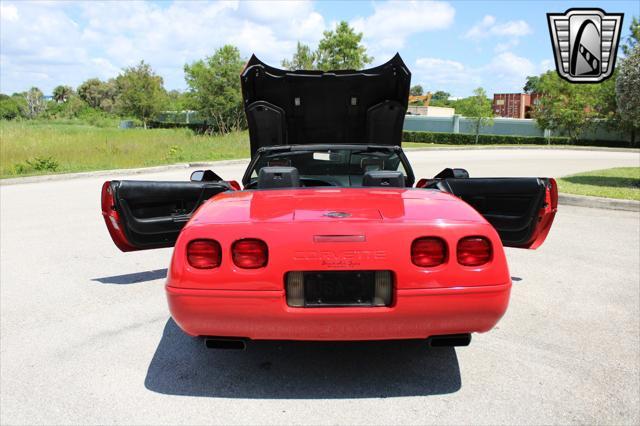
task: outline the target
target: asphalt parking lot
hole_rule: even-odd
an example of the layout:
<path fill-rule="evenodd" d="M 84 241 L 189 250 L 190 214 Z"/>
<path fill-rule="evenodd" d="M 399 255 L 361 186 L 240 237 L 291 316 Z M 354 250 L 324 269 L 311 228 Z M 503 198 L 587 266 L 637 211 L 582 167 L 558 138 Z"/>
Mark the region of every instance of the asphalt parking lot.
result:
<path fill-rule="evenodd" d="M 338 343 L 257 342 L 244 352 L 207 351 L 199 340 L 185 336 L 169 318 L 162 284 L 172 250 L 166 249 L 123 254 L 112 244 L 100 215 L 99 192 L 103 177 L 86 178 L 0 187 L 0 424 L 230 424 L 268 424 L 301 423 L 323 424 L 526 423 L 639 424 L 640 418 L 640 219 L 639 213 L 562 206 L 546 243 L 538 251 L 506 250 L 514 283 L 509 311 L 493 331 L 475 336 L 470 347 L 428 349 L 420 342 Z M 552 150 L 413 151 L 409 156 L 418 177 L 429 177 L 448 166 L 467 168 L 472 176 L 557 176 L 593 169 L 640 164 L 640 154 L 627 152 Z M 137 179 L 187 179 L 188 169 L 133 176 Z M 244 165 L 226 165 L 214 170 L 226 178 L 240 180 Z"/>

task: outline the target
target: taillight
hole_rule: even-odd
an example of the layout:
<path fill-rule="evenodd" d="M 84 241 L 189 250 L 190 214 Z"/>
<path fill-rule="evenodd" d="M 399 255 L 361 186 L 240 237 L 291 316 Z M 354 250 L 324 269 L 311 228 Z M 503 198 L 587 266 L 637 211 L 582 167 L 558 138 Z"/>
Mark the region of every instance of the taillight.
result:
<path fill-rule="evenodd" d="M 460 264 L 466 266 L 479 266 L 488 263 L 492 257 L 492 246 L 490 241 L 484 237 L 467 237 L 459 240 L 457 247 L 457 259 Z"/>
<path fill-rule="evenodd" d="M 445 263 L 447 256 L 447 249 L 445 241 L 440 238 L 434 237 L 425 237 L 414 240 L 411 249 L 411 259 L 414 264 L 420 267 L 433 267 Z"/>
<path fill-rule="evenodd" d="M 257 239 L 244 239 L 234 242 L 232 249 L 232 256 L 234 264 L 245 269 L 254 269 L 266 266 L 268 259 L 268 251 L 266 243 Z"/>
<path fill-rule="evenodd" d="M 221 262 L 221 248 L 219 243 L 215 240 L 203 239 L 195 240 L 188 243 L 187 248 L 187 259 L 190 266 L 199 269 L 210 269 L 218 267 Z"/>

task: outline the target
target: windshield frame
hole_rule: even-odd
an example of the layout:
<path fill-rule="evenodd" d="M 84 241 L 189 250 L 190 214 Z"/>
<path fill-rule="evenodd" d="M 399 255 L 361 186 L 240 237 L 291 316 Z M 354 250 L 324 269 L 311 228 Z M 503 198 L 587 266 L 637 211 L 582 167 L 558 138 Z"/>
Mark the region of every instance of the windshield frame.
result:
<path fill-rule="evenodd" d="M 348 150 L 367 151 L 365 150 L 391 151 L 397 155 L 406 173 L 405 180 L 407 187 L 412 187 L 415 182 L 415 178 L 414 173 L 406 156 L 402 148 L 398 146 L 378 145 L 368 145 L 356 144 L 352 145 L 342 144 L 321 144 L 317 145 L 288 145 L 264 147 L 257 150 L 256 154 L 249 163 L 242 179 L 242 183 L 245 188 L 252 180 L 251 175 L 263 155 L 269 155 L 276 152 L 297 151 L 305 151 L 344 150 Z"/>

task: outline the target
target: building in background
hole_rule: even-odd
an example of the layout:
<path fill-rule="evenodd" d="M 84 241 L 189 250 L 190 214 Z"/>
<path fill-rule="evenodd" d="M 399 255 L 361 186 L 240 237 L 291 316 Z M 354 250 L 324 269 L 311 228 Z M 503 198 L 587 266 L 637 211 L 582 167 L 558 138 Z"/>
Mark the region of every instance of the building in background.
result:
<path fill-rule="evenodd" d="M 448 107 L 422 106 L 409 105 L 407 110 L 407 114 L 412 115 L 418 115 L 432 117 L 452 117 L 455 113 L 455 109 Z"/>
<path fill-rule="evenodd" d="M 532 109 L 539 101 L 540 95 L 536 93 L 531 94 L 521 93 L 495 93 L 493 99 L 493 110 L 495 116 L 510 118 L 532 118 Z"/>

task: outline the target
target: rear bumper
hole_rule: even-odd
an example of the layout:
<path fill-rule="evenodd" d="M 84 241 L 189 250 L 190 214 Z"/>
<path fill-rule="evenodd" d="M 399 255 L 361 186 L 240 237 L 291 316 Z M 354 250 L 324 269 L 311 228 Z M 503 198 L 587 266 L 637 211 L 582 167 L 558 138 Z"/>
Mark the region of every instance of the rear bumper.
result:
<path fill-rule="evenodd" d="M 508 305 L 511 283 L 501 285 L 431 289 L 406 289 L 397 291 L 395 301 L 392 307 L 334 308 L 291 308 L 287 306 L 284 291 L 248 291 L 185 289 L 167 285 L 166 289 L 171 315 L 179 326 L 189 335 L 212 336 L 229 336 L 263 340 L 377 340 L 426 338 L 433 335 L 453 334 L 488 331 L 501 319 Z"/>

